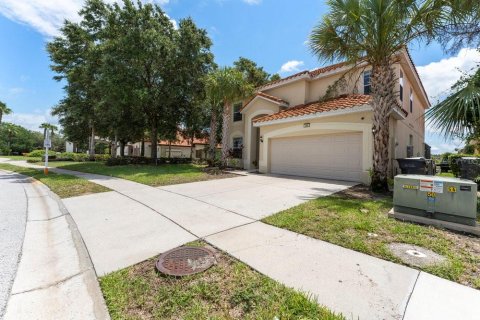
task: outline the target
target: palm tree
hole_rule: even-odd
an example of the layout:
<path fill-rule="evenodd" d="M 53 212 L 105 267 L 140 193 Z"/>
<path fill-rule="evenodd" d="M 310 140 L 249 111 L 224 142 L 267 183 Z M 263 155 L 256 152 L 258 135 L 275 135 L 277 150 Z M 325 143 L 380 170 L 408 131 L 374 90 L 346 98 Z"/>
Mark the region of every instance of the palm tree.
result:
<path fill-rule="evenodd" d="M 0 101 L 0 125 L 2 122 L 3 115 L 7 115 L 12 113 L 12 110 L 9 108 L 8 108 L 6 104 Z"/>
<path fill-rule="evenodd" d="M 312 52 L 318 56 L 321 60 L 334 61 L 342 60 L 354 66 L 363 61 L 367 63 L 372 69 L 371 85 L 372 94 L 374 146 L 373 162 L 372 189 L 376 191 L 385 191 L 389 189 L 387 183 L 389 163 L 389 118 L 393 107 L 397 105 L 396 76 L 393 69 L 393 65 L 398 62 L 398 53 L 414 40 L 431 36 L 435 27 L 435 22 L 439 20 L 443 12 L 439 1 L 424 0 L 419 4 L 419 0 L 328 0 L 330 11 L 311 32 L 309 41 Z"/>
<path fill-rule="evenodd" d="M 478 69 L 475 74 L 464 78 L 457 82 L 452 88 L 453 92 L 444 100 L 428 110 L 426 114 L 426 118 L 433 126 L 438 128 L 444 134 L 446 138 L 450 138 L 460 136 L 467 134 L 477 136 L 480 132 L 480 69 Z"/>
<path fill-rule="evenodd" d="M 53 136 L 55 132 L 56 131 L 58 130 L 57 126 L 47 123 L 42 123 L 39 128 L 44 129 L 44 137 L 45 139 L 47 135 L 47 131 L 50 130 L 51 136 Z"/>
<path fill-rule="evenodd" d="M 253 86 L 246 81 L 243 73 L 234 68 L 226 67 L 217 70 L 210 74 L 207 80 L 206 87 L 209 100 L 213 107 L 214 105 L 223 104 L 222 125 L 222 155 L 221 160 L 222 166 L 226 166 L 229 153 L 229 129 L 233 103 L 237 100 L 242 99 L 253 92 Z M 211 128 L 210 139 L 210 149 L 215 150 L 215 142 L 214 136 L 217 128 Z"/>

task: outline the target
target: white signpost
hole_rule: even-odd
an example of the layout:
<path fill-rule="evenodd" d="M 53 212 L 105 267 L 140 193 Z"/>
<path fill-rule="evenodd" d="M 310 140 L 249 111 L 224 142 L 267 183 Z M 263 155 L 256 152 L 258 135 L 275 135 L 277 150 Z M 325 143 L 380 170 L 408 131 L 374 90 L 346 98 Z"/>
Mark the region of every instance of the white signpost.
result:
<path fill-rule="evenodd" d="M 50 134 L 49 130 L 46 130 L 44 139 L 45 155 L 45 164 L 44 173 L 47 174 L 48 174 L 48 151 L 50 147 L 51 149 L 51 143 Z"/>

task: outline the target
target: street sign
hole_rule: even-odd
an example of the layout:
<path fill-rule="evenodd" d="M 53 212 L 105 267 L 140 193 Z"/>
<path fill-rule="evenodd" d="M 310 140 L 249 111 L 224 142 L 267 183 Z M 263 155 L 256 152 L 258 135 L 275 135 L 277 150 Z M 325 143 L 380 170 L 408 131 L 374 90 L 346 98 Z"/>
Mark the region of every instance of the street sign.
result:
<path fill-rule="evenodd" d="M 44 148 L 51 148 L 51 140 L 49 139 L 45 139 L 44 142 Z"/>

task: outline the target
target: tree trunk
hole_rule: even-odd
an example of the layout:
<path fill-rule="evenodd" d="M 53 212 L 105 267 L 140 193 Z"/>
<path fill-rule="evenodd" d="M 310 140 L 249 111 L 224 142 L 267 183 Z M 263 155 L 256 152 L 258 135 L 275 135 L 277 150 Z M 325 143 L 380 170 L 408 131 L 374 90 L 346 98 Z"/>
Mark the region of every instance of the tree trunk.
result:
<path fill-rule="evenodd" d="M 226 167 L 227 165 L 227 161 L 229 154 L 229 128 L 230 124 L 231 112 L 232 107 L 231 103 L 225 103 L 224 110 L 223 108 L 222 126 L 223 124 L 222 131 L 222 154 L 221 161 L 222 167 Z"/>
<path fill-rule="evenodd" d="M 151 132 L 151 158 L 154 159 L 155 163 L 156 163 L 158 156 L 157 158 L 157 153 L 158 135 L 158 128 L 155 126 L 153 126 Z"/>
<path fill-rule="evenodd" d="M 209 148 L 209 152 L 208 157 L 212 162 L 212 165 L 214 165 L 216 152 L 217 136 L 217 127 L 218 123 L 217 122 L 217 114 L 215 109 L 214 111 L 212 107 L 212 112 L 210 124 Z"/>
<path fill-rule="evenodd" d="M 143 157 L 145 156 L 145 140 L 142 136 L 141 145 L 141 149 L 140 156 Z"/>
<path fill-rule="evenodd" d="M 193 160 L 194 146 L 194 136 L 193 134 L 190 140 L 190 160 Z"/>
<path fill-rule="evenodd" d="M 3 114 L 4 113 L 0 111 L 0 125 L 2 122 Z"/>
<path fill-rule="evenodd" d="M 89 155 L 90 157 L 94 157 L 95 155 L 95 130 L 93 124 L 91 127 L 91 134 L 89 146 Z"/>
<path fill-rule="evenodd" d="M 116 157 L 117 155 L 117 148 L 118 142 L 117 135 L 115 132 L 114 140 L 111 145 L 111 157 Z"/>
<path fill-rule="evenodd" d="M 394 72 L 390 65 L 382 65 L 373 68 L 371 84 L 372 85 L 373 126 L 373 143 L 374 147 L 373 158 L 373 171 L 371 185 L 372 190 L 379 192 L 388 191 L 389 146 L 389 122 L 390 114 L 394 106 L 398 104 L 395 92 L 396 84 Z"/>
<path fill-rule="evenodd" d="M 121 141 L 120 142 L 120 156 L 123 157 L 125 156 L 125 142 Z"/>

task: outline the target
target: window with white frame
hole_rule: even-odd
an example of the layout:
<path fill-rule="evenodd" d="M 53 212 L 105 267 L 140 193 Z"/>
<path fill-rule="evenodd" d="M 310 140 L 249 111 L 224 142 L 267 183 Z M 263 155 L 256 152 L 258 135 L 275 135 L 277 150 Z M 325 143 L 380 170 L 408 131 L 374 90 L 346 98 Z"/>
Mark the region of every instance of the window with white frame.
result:
<path fill-rule="evenodd" d="M 234 158 L 241 159 L 242 157 L 243 142 L 243 138 L 241 137 L 237 137 L 233 138 L 232 150 L 233 156 Z"/>
<path fill-rule="evenodd" d="M 400 85 L 400 89 L 399 93 L 400 101 L 403 101 L 403 88 L 404 84 L 403 77 L 403 73 L 404 72 L 400 71 L 400 76 L 399 81 Z"/>
<path fill-rule="evenodd" d="M 364 90 L 363 90 L 365 95 L 367 95 L 371 94 L 371 70 L 368 70 L 363 72 L 363 82 Z"/>
<path fill-rule="evenodd" d="M 242 106 L 242 102 L 238 102 L 233 105 L 233 122 L 242 121 L 242 115 L 240 111 L 241 111 Z"/>

